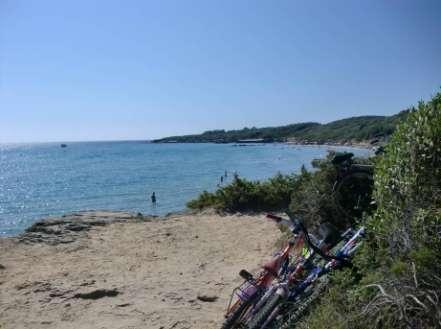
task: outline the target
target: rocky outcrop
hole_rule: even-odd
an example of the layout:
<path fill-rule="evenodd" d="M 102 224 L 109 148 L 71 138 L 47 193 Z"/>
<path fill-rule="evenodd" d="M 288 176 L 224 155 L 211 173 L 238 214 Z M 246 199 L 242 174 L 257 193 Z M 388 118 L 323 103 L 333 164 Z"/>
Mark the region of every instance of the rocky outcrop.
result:
<path fill-rule="evenodd" d="M 20 242 L 27 243 L 45 243 L 51 245 L 65 244 L 74 242 L 77 238 L 86 234 L 91 229 L 96 226 L 103 226 L 113 222 L 133 220 L 150 220 L 139 213 L 136 215 L 130 213 L 116 212 L 85 211 L 62 216 L 58 218 L 52 218 L 36 222 L 23 233 L 18 238 Z"/>

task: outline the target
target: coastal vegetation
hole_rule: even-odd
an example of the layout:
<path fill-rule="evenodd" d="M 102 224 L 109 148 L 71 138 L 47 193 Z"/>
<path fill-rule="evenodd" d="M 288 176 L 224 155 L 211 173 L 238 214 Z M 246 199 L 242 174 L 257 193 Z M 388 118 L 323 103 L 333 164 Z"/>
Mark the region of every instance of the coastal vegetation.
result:
<path fill-rule="evenodd" d="M 342 216 L 341 207 L 337 207 L 333 193 L 334 184 L 338 178 L 340 165 L 332 161 L 334 154 L 322 161 L 315 161 L 315 170 L 309 172 L 303 168 L 299 174 L 276 177 L 264 182 L 252 182 L 237 178 L 229 185 L 213 193 L 205 192 L 197 199 L 190 202 L 188 207 L 195 208 L 214 207 L 220 210 L 233 211 L 290 210 L 302 217 L 311 228 L 324 221 L 329 221 L 342 228 L 348 225 L 365 225 L 368 229 L 367 239 L 354 261 L 354 267 L 332 274 L 331 284 L 320 300 L 297 327 L 303 329 L 436 328 L 441 327 L 441 164 L 441 93 L 437 93 L 429 102 L 422 102 L 404 114 L 400 114 L 402 121 L 395 129 L 383 153 L 369 160 L 374 166 L 373 186 L 366 182 L 365 193 L 372 192 L 371 202 L 365 202 L 353 217 Z M 359 193 L 360 185 L 354 191 L 346 190 L 345 194 Z M 346 205 L 350 211 L 353 203 Z"/>
<path fill-rule="evenodd" d="M 335 200 L 336 194 L 334 190 L 336 182 L 338 182 L 342 164 L 333 162 L 333 158 L 342 154 L 330 152 L 326 159 L 313 161 L 314 171 L 309 171 L 302 167 L 299 173 L 288 175 L 278 174 L 272 178 L 262 181 L 250 181 L 243 178 L 235 177 L 231 183 L 212 192 L 203 191 L 196 199 L 190 201 L 187 205 L 190 209 L 214 208 L 219 211 L 226 212 L 290 211 L 303 219 L 308 226 L 314 226 L 325 221 L 331 222 L 338 227 L 343 228 L 353 223 L 355 217 L 360 217 L 367 208 L 354 214 L 353 210 L 354 206 L 353 201 L 341 197 L 343 201 L 337 204 Z M 372 190 L 372 182 L 368 185 L 362 187 L 369 201 Z M 351 159 L 350 163 L 370 163 L 369 159 Z M 347 212 L 355 215 L 348 218 Z"/>
<path fill-rule="evenodd" d="M 207 131 L 201 134 L 169 137 L 152 141 L 158 143 L 167 143 L 171 142 L 188 143 L 199 143 L 203 142 L 212 143 L 231 143 L 240 142 L 246 140 L 260 140 L 266 142 L 283 142 L 288 141 L 300 143 L 316 143 L 320 144 L 329 143 L 339 143 L 368 141 L 373 142 L 386 140 L 394 131 L 398 122 L 407 116 L 409 111 L 407 110 L 392 116 L 367 116 L 353 117 L 324 124 L 314 122 L 298 123 L 278 127 L 250 128 L 245 128 L 238 130 L 215 130 Z"/>
<path fill-rule="evenodd" d="M 220 188 L 213 193 L 205 191 L 197 198 L 189 202 L 187 206 L 192 209 L 214 208 L 221 211 L 233 212 L 254 211 L 273 211 L 283 209 L 287 209 L 291 199 L 291 196 L 299 182 L 298 175 L 283 175 L 279 174 L 265 181 L 250 181 L 243 178 L 235 177 L 232 183 Z"/>
<path fill-rule="evenodd" d="M 355 260 L 355 268 L 333 275 L 333 284 L 321 301 L 305 320 L 301 328 L 321 329 L 326 328 L 359 329 L 372 328 L 441 328 L 441 304 L 439 299 L 441 295 L 441 120 L 441 93 L 439 93 L 426 103 L 421 102 L 409 115 L 408 119 L 400 125 L 387 146 L 384 154 L 376 159 L 374 198 L 377 208 L 365 221 L 370 233 L 367 242 Z"/>

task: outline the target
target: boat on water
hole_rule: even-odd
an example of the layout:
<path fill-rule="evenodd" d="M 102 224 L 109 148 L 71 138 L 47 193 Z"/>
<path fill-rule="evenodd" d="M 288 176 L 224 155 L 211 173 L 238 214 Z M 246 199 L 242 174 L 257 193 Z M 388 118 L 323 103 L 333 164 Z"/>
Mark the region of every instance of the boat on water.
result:
<path fill-rule="evenodd" d="M 67 147 L 67 144 L 61 144 L 60 147 L 65 148 Z"/>

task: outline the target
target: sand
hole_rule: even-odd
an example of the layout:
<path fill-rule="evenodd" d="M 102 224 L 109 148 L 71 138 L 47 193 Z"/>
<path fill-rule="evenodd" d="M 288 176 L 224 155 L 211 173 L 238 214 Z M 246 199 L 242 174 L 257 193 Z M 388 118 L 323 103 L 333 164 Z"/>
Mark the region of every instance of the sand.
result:
<path fill-rule="evenodd" d="M 139 218 L 127 213 L 103 212 L 84 212 L 54 219 L 46 225 L 33 227 L 33 232 L 17 237 L 0 239 L 0 328 L 67 328 L 83 329 L 88 328 L 154 328 L 158 329 L 211 328 L 220 328 L 226 306 L 232 289 L 241 282 L 238 273 L 242 267 L 255 272 L 263 261 L 270 257 L 280 233 L 275 224 L 260 215 L 237 215 L 221 216 L 212 212 L 171 216 L 165 219 Z M 203 301 L 197 298 L 205 298 L 213 301 Z"/>

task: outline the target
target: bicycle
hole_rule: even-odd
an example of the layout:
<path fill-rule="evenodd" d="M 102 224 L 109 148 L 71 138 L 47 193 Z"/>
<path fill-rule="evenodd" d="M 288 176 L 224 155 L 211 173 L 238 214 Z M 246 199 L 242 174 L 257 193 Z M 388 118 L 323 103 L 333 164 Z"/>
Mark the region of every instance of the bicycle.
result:
<path fill-rule="evenodd" d="M 286 224 L 294 237 L 288 241 L 285 247 L 280 251 L 269 261 L 262 265 L 262 270 L 255 278 L 252 274 L 245 270 L 241 270 L 239 274 L 244 280 L 242 284 L 234 289 L 230 298 L 227 308 L 224 321 L 221 328 L 225 329 L 242 328 L 244 322 L 248 321 L 248 316 L 255 307 L 268 288 L 276 278 L 282 277 L 287 273 L 290 260 L 290 256 L 293 250 L 298 254 L 304 248 L 304 241 L 303 236 L 299 235 L 300 228 L 292 223 L 292 222 L 268 213 L 267 217 L 277 222 Z M 235 302 L 233 303 L 234 296 L 237 297 Z"/>
<path fill-rule="evenodd" d="M 364 234 L 364 228 L 360 228 L 350 239 L 348 239 L 353 230 L 348 230 L 342 234 L 342 240 L 347 241 L 335 256 L 325 254 L 322 250 L 308 241 L 308 244 L 312 247 L 313 251 L 309 257 L 292 269 L 290 273 L 282 280 L 270 287 L 264 297 L 261 299 L 258 312 L 247 322 L 246 329 L 261 329 L 269 327 L 275 320 L 278 315 L 283 311 L 283 307 L 297 302 L 308 287 L 309 287 L 321 277 L 337 267 L 348 263 L 348 259 L 360 245 L 359 240 Z M 318 254 L 329 261 L 325 266 L 313 265 L 314 256 Z M 303 227 L 305 237 L 309 237 L 305 227 Z"/>

